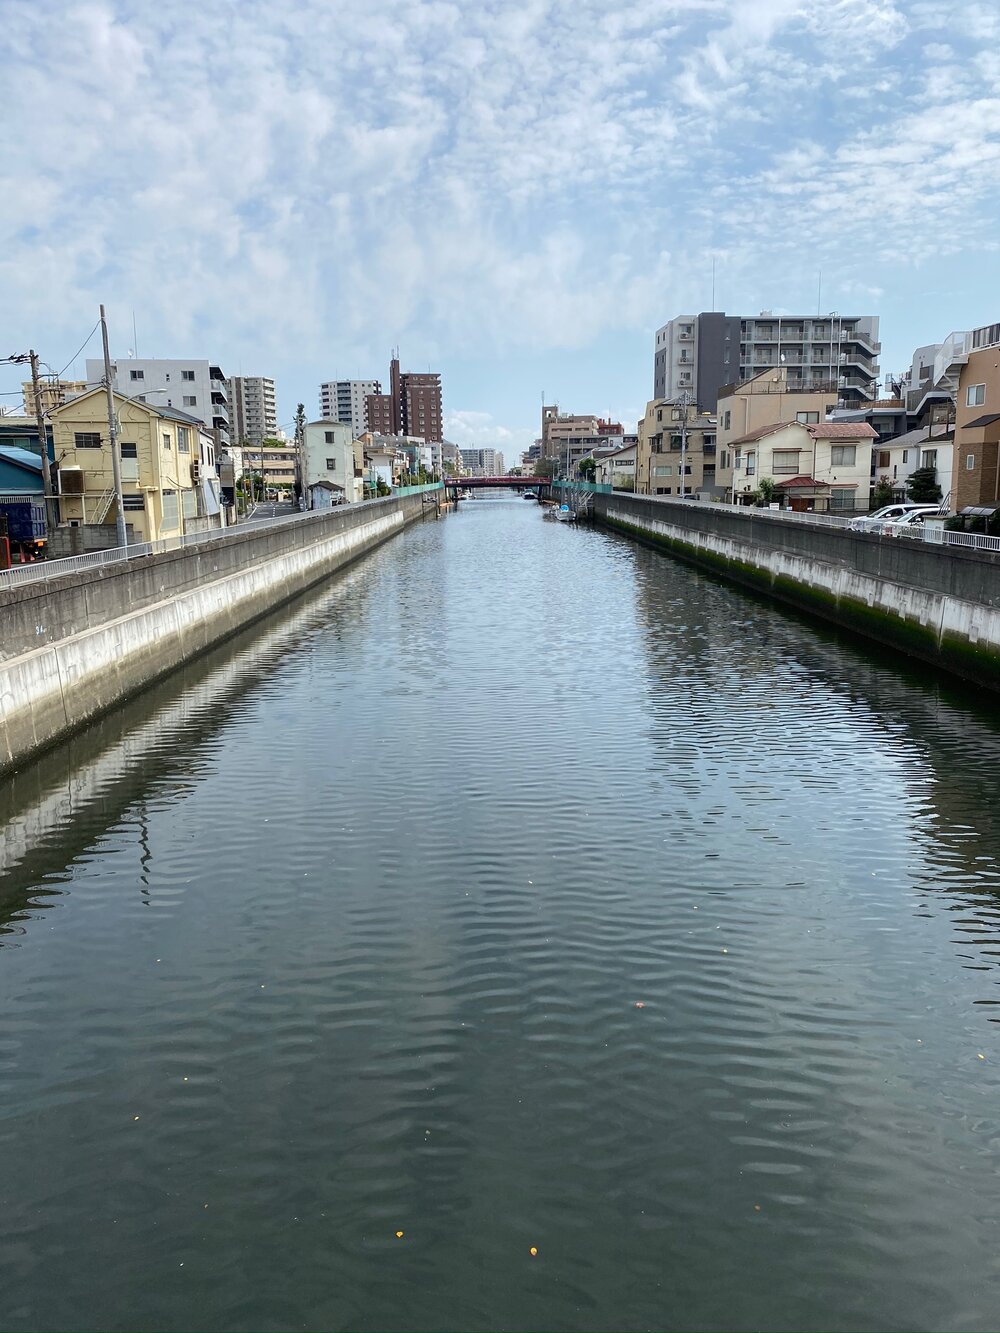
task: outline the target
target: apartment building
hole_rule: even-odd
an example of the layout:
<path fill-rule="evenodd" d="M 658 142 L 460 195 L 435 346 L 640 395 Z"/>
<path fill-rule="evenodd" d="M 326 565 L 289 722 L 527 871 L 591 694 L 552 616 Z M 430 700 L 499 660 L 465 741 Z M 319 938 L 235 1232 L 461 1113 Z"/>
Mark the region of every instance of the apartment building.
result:
<path fill-rule="evenodd" d="M 872 449 L 877 433 L 866 423 L 825 422 L 811 423 L 797 421 L 760 427 L 733 441 L 733 502 L 748 504 L 756 501 L 762 479 L 774 481 L 781 502 L 794 510 L 849 514 L 868 509 L 871 485 Z"/>
<path fill-rule="evenodd" d="M 320 388 L 321 419 L 351 426 L 356 439 L 367 430 L 379 428 L 369 423 L 366 413 L 366 401 L 368 397 L 382 395 L 381 383 L 377 380 L 336 380 L 323 383 Z M 391 430 L 391 412 L 388 424 Z"/>
<path fill-rule="evenodd" d="M 635 474 L 636 491 L 642 494 L 663 495 L 700 494 L 712 499 L 721 497 L 717 482 L 717 420 L 712 414 L 698 413 L 689 396 L 679 394 L 676 398 L 654 399 L 648 403 L 644 417 L 639 422 Z"/>
<path fill-rule="evenodd" d="M 654 353 L 654 398 L 672 398 L 684 390 L 692 394 L 700 409 L 713 411 L 723 387 L 742 383 L 771 368 L 785 368 L 790 382 L 804 391 L 834 391 L 835 402 L 847 407 L 863 406 L 877 399 L 879 374 L 878 316 L 844 316 L 836 313 L 819 316 L 776 315 L 765 310 L 756 316 L 730 316 L 714 312 L 676 317 L 656 331 Z"/>
<path fill-rule="evenodd" d="M 259 448 L 266 439 L 274 438 L 278 430 L 274 379 L 266 377 L 250 377 L 238 376 L 228 379 L 227 385 L 230 413 L 230 437 L 233 442 Z"/>
<path fill-rule="evenodd" d="M 464 474 L 475 477 L 492 477 L 505 475 L 505 461 L 502 453 L 491 448 L 472 449 L 461 449 L 462 466 Z"/>
<path fill-rule="evenodd" d="M 368 430 L 386 435 L 402 435 L 432 441 L 441 441 L 443 434 L 443 417 L 440 373 L 401 372 L 399 359 L 397 355 L 390 361 L 390 388 L 388 394 L 372 393 L 365 398 L 365 415 Z"/>
<path fill-rule="evenodd" d="M 306 424 L 303 443 L 305 486 L 307 491 L 322 482 L 332 488 L 336 500 L 349 503 L 363 499 L 364 475 L 363 466 L 356 463 L 354 443 L 355 435 L 351 424 L 323 419 Z"/>
<path fill-rule="evenodd" d="M 65 380 L 52 377 L 41 379 L 39 395 L 43 412 L 48 412 L 65 402 L 70 398 L 86 392 L 88 388 L 96 386 L 84 380 Z M 26 414 L 33 415 L 35 411 L 35 401 L 32 381 L 28 380 L 22 383 L 22 390 L 24 407 Z"/>
<path fill-rule="evenodd" d="M 790 379 L 784 366 L 762 373 L 738 385 L 725 387 L 719 399 L 717 417 L 717 453 L 716 486 L 720 493 L 728 496 L 732 494 L 734 443 L 737 439 L 764 426 L 797 421 L 806 424 L 817 424 L 825 420 L 836 407 L 835 391 L 819 392 L 804 388 L 797 382 Z"/>
<path fill-rule="evenodd" d="M 993 323 L 974 330 L 964 336 L 956 404 L 951 508 L 960 511 L 967 506 L 1000 505 L 1000 323 Z"/>
<path fill-rule="evenodd" d="M 299 467 L 298 454 L 295 446 L 279 439 L 270 439 L 257 446 L 246 445 L 230 448 L 228 454 L 234 462 L 237 478 L 250 475 L 261 480 L 265 494 L 278 495 L 294 491 L 298 478 Z"/>
<path fill-rule="evenodd" d="M 171 407 L 158 407 L 115 393 L 124 519 L 138 542 L 223 525 L 213 435 L 191 414 Z M 64 526 L 115 526 L 117 515 L 105 390 L 95 388 L 54 408 L 51 414 L 54 454 L 59 463 L 60 518 Z"/>
<path fill-rule="evenodd" d="M 207 360 L 155 359 L 122 358 L 112 364 L 112 386 L 117 392 L 141 402 L 147 402 L 154 406 L 178 409 L 196 418 L 216 434 L 218 446 L 224 448 L 232 442 L 227 380 L 220 366 Z M 87 359 L 86 364 L 87 380 L 92 384 L 103 383 L 104 361 Z"/>

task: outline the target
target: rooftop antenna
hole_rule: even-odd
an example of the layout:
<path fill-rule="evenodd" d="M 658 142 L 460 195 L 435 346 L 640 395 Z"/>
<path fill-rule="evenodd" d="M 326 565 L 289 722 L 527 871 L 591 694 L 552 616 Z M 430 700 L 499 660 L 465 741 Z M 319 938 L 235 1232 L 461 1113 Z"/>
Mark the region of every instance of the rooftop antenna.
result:
<path fill-rule="evenodd" d="M 138 356 L 138 349 L 136 327 L 135 312 L 133 307 L 132 312 L 133 334 L 133 356 L 137 358 Z"/>
<path fill-rule="evenodd" d="M 714 313 L 716 306 L 715 298 L 716 276 L 716 259 L 713 254 L 712 261 L 712 295 L 711 308 Z"/>
<path fill-rule="evenodd" d="M 822 271 L 820 268 L 818 276 L 817 303 L 817 316 L 821 315 L 821 300 L 822 278 Z"/>

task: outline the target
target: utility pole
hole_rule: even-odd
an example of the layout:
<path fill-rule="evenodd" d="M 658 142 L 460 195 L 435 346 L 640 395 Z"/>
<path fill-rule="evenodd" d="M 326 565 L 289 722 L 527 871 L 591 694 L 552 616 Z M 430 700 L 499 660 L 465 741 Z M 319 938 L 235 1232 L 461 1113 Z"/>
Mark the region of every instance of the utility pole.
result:
<path fill-rule="evenodd" d="M 689 405 L 691 400 L 686 389 L 681 392 L 679 400 L 682 412 L 681 427 L 681 473 L 680 498 L 685 498 L 686 489 L 687 422 Z"/>
<path fill-rule="evenodd" d="M 104 305 L 100 304 L 100 319 L 102 335 L 110 445 L 112 462 L 113 481 L 117 511 L 116 518 L 117 543 L 121 548 L 128 545 L 126 525 L 124 518 L 121 472 L 117 438 L 108 336 Z"/>
<path fill-rule="evenodd" d="M 29 350 L 29 355 L 33 392 L 35 415 L 39 437 L 42 465 L 43 487 L 45 502 L 47 536 L 51 537 L 57 518 L 48 451 L 47 435 L 42 406 L 41 391 L 38 367 L 38 356 L 34 350 Z"/>

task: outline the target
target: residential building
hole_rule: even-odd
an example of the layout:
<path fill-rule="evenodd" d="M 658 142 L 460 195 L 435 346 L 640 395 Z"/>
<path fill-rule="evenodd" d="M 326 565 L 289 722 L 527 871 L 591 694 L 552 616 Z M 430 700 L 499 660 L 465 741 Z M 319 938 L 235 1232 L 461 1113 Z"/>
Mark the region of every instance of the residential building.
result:
<path fill-rule="evenodd" d="M 538 457 L 565 461 L 566 441 L 571 438 L 599 437 L 599 418 L 592 414 L 577 415 L 560 413 L 557 405 L 542 405 L 541 435 L 537 443 Z M 608 432 L 621 434 L 620 424 L 616 432 Z"/>
<path fill-rule="evenodd" d="M 879 370 L 878 316 L 846 316 L 835 313 L 819 316 L 776 315 L 765 310 L 756 316 L 729 316 L 715 311 L 676 317 L 656 331 L 654 351 L 654 398 L 674 398 L 684 389 L 693 395 L 700 409 L 713 411 L 724 387 L 742 383 L 771 368 L 786 368 L 790 384 L 806 391 L 835 391 L 835 401 L 847 406 L 862 406 L 876 399 Z"/>
<path fill-rule="evenodd" d="M 459 447 L 444 440 L 441 444 L 441 462 L 442 474 L 457 475 L 461 470 L 461 451 Z"/>
<path fill-rule="evenodd" d="M 798 382 L 791 381 L 785 366 L 764 372 L 741 384 L 724 388 L 718 402 L 717 421 L 717 462 L 715 483 L 718 494 L 727 496 L 732 493 L 733 441 L 761 427 L 787 422 L 800 421 L 806 424 L 817 424 L 825 420 L 836 405 L 835 391 L 817 392 L 802 388 Z"/>
<path fill-rule="evenodd" d="M 46 413 L 55 407 L 60 405 L 71 397 L 79 395 L 94 385 L 82 380 L 66 380 L 48 377 L 40 380 L 40 394 L 42 410 Z M 22 390 L 25 413 L 31 415 L 35 410 L 33 383 L 29 380 L 22 383 Z"/>
<path fill-rule="evenodd" d="M 401 476 L 409 470 L 411 460 L 407 452 L 399 446 L 399 437 L 366 432 L 357 442 L 362 446 L 366 488 L 368 494 L 374 490 L 376 482 L 381 482 L 391 489 L 398 485 Z"/>
<path fill-rule="evenodd" d="M 388 394 L 372 393 L 366 396 L 365 405 L 367 429 L 375 433 L 415 437 L 430 441 L 441 441 L 443 433 L 443 419 L 440 375 L 436 373 L 401 372 L 399 359 L 396 355 L 390 362 L 390 389 Z"/>
<path fill-rule="evenodd" d="M 228 379 L 227 384 L 230 412 L 230 438 L 234 444 L 246 444 L 258 449 L 266 439 L 275 438 L 278 428 L 274 380 L 266 377 L 250 377 L 238 376 Z"/>
<path fill-rule="evenodd" d="M 954 459 L 951 508 L 958 511 L 969 506 L 1000 505 L 1000 323 L 993 323 L 974 330 L 965 336 L 956 401 Z"/>
<path fill-rule="evenodd" d="M 717 482 L 717 422 L 713 415 L 697 412 L 689 394 L 675 397 L 650 401 L 639 425 L 636 469 L 636 491 L 643 494 L 664 495 L 702 495 L 708 498 L 720 498 Z"/>
<path fill-rule="evenodd" d="M 205 360 L 124 358 L 112 363 L 112 387 L 118 392 L 140 402 L 147 402 L 154 406 L 177 409 L 190 414 L 216 433 L 217 447 L 224 448 L 233 442 L 226 376 L 218 364 Z M 86 366 L 88 382 L 95 385 L 103 383 L 104 361 L 87 359 Z"/>
<path fill-rule="evenodd" d="M 879 440 L 874 451 L 875 460 L 874 485 L 886 480 L 892 487 L 894 500 L 908 500 L 907 482 L 912 473 L 921 468 L 932 467 L 935 471 L 935 482 L 940 487 L 943 500 L 952 490 L 953 452 L 953 427 L 925 425 L 888 440 Z"/>
<path fill-rule="evenodd" d="M 369 396 L 381 396 L 381 385 L 379 380 L 336 380 L 323 383 L 320 387 L 321 418 L 326 421 L 350 425 L 356 439 L 367 430 L 377 428 L 367 420 L 366 401 Z M 391 420 L 387 423 L 391 432 Z"/>
<path fill-rule="evenodd" d="M 635 489 L 638 442 L 637 442 L 595 456 L 595 482 L 600 485 L 609 485 L 616 489 L 631 491 Z"/>
<path fill-rule="evenodd" d="M 798 421 L 765 425 L 733 440 L 733 503 L 755 503 L 762 479 L 775 481 L 780 501 L 795 510 L 849 514 L 868 509 L 871 484 L 872 445 L 877 433 L 866 423 L 832 422 L 806 423 Z"/>
<path fill-rule="evenodd" d="M 465 474 L 475 477 L 492 477 L 505 475 L 505 464 L 503 454 L 491 448 L 461 449 L 462 468 Z"/>
<path fill-rule="evenodd" d="M 243 446 L 238 450 L 230 449 L 229 453 L 238 464 L 237 476 L 250 475 L 261 477 L 265 494 L 278 495 L 295 490 L 299 468 L 298 452 L 292 443 L 275 438 L 265 439 L 259 447 Z"/>
<path fill-rule="evenodd" d="M 356 464 L 353 426 L 349 423 L 341 423 L 323 419 L 309 423 L 305 427 L 303 448 L 305 483 L 308 492 L 316 483 L 323 483 L 328 496 L 332 495 L 335 500 L 350 503 L 363 499 L 363 467 Z M 322 497 L 317 496 L 321 507 L 329 507 Z"/>
<path fill-rule="evenodd" d="M 136 542 L 223 526 L 215 459 L 215 438 L 195 416 L 172 407 L 159 407 L 115 393 L 124 516 Z M 64 526 L 94 525 L 114 528 L 117 518 L 105 391 L 101 387 L 71 399 L 51 411 L 54 453 L 59 465 L 60 518 Z"/>

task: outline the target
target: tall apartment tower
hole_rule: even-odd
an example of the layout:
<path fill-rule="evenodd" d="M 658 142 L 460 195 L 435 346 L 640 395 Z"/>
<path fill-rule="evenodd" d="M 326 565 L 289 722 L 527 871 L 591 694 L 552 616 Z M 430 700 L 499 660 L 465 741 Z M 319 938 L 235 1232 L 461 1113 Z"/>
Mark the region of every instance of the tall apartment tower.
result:
<path fill-rule="evenodd" d="M 185 360 L 122 358 L 112 364 L 113 388 L 123 395 L 146 402 L 153 406 L 168 406 L 180 409 L 199 419 L 210 429 L 216 431 L 220 446 L 227 447 L 232 439 L 227 380 L 220 366 L 207 360 Z M 104 361 L 88 359 L 86 363 L 87 381 L 92 384 L 101 384 L 104 374 Z"/>
<path fill-rule="evenodd" d="M 379 430 L 379 427 L 370 425 L 366 412 L 366 400 L 369 396 L 381 395 L 381 383 L 376 380 L 337 380 L 323 383 L 320 387 L 321 416 L 324 420 L 350 425 L 356 439 L 367 429 Z"/>
<path fill-rule="evenodd" d="M 366 399 L 366 414 L 369 429 L 385 434 L 405 435 L 430 441 L 441 441 L 443 433 L 443 419 L 440 374 L 401 372 L 398 356 L 390 361 L 390 386 L 388 394 L 370 394 Z"/>
<path fill-rule="evenodd" d="M 228 387 L 231 415 L 231 436 L 234 443 L 241 444 L 245 442 L 256 448 L 260 447 L 264 439 L 276 437 L 278 427 L 274 380 L 266 377 L 240 377 L 229 378 Z"/>
<path fill-rule="evenodd" d="M 673 398 L 685 390 L 691 394 L 702 411 L 715 411 L 721 387 L 743 383 L 768 369 L 786 368 L 789 389 L 800 391 L 835 392 L 841 407 L 862 407 L 878 398 L 879 364 L 879 317 L 835 314 L 809 316 L 775 315 L 766 310 L 755 316 L 730 316 L 716 311 L 675 317 L 657 331 L 654 352 L 654 398 Z"/>

